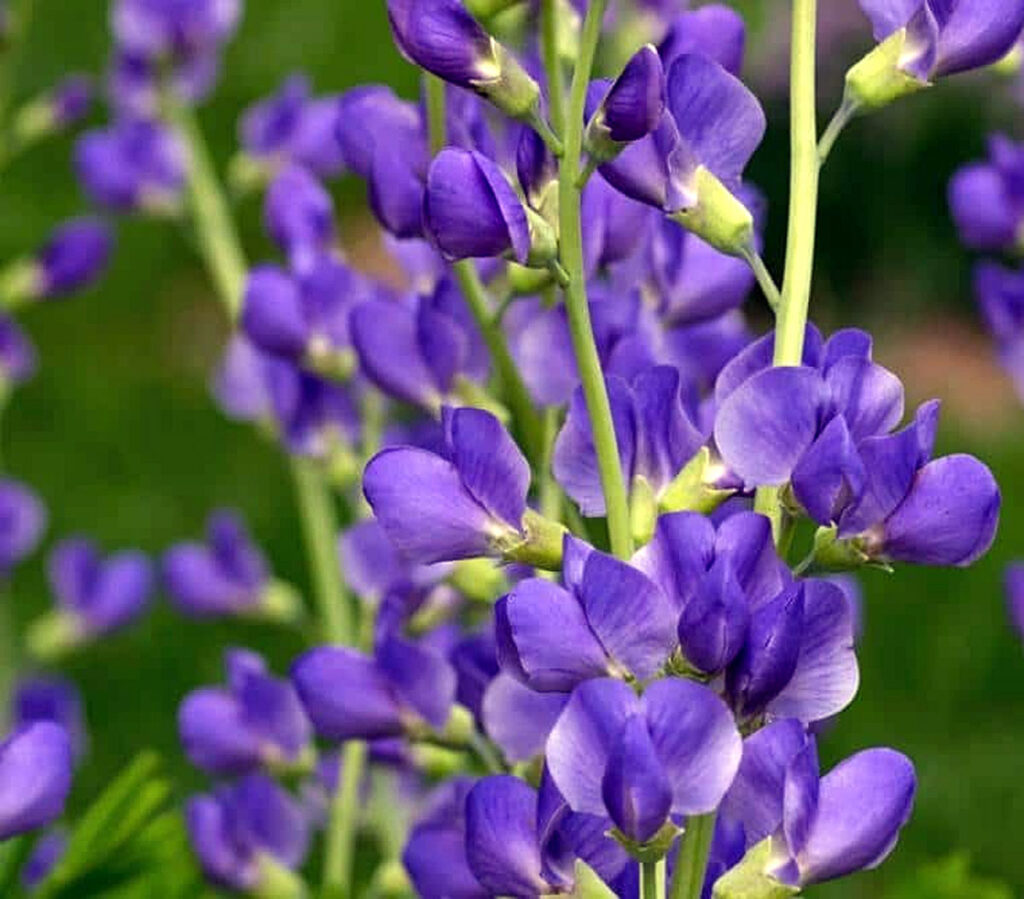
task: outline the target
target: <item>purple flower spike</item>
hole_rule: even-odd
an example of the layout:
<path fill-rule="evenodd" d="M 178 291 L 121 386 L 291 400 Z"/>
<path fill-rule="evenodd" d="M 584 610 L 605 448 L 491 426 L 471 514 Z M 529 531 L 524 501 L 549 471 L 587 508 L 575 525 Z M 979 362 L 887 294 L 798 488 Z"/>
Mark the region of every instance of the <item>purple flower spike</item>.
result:
<path fill-rule="evenodd" d="M 653 675 L 662 666 L 675 645 L 675 610 L 665 594 L 640 571 L 567 535 L 563 558 L 572 560 L 578 570 L 566 574 L 566 589 L 536 577 L 519 583 L 496 607 L 498 657 L 503 668 L 536 691 L 570 692 L 581 681 L 610 674 L 631 674 L 641 681 Z"/>
<path fill-rule="evenodd" d="M 128 551 L 102 558 L 95 544 L 84 538 L 71 538 L 57 545 L 48 559 L 48 577 L 59 608 L 57 615 L 62 624 L 56 637 L 60 643 L 72 643 L 110 633 L 127 625 L 142 615 L 152 592 L 154 579 L 152 566 L 148 558 L 140 552 Z"/>
<path fill-rule="evenodd" d="M 1020 244 L 1024 225 L 1024 145 L 1015 143 L 1005 136 L 997 134 L 988 139 L 988 157 L 986 161 L 969 164 L 956 172 L 949 184 L 948 199 L 951 212 L 962 242 L 972 249 L 998 251 L 1011 251 Z"/>
<path fill-rule="evenodd" d="M 241 7 L 239 0 L 118 0 L 111 10 L 111 26 L 118 44 L 123 49 L 151 58 L 157 58 L 169 55 L 182 56 L 196 51 L 215 49 L 232 35 L 240 19 Z"/>
<path fill-rule="evenodd" d="M 734 9 L 716 4 L 709 4 L 698 9 L 681 13 L 673 19 L 665 36 L 658 47 L 658 51 L 666 68 L 682 55 L 692 53 L 700 53 L 716 61 L 730 73 L 738 76 L 742 67 L 745 48 L 745 25 L 742 17 Z"/>
<path fill-rule="evenodd" d="M 46 510 L 36 495 L 23 485 L 13 480 L 0 480 L 0 576 L 9 575 L 13 568 L 36 549 L 46 526 Z"/>
<path fill-rule="evenodd" d="M 365 468 L 362 487 L 377 519 L 397 549 L 412 562 L 427 563 L 501 554 L 525 539 L 524 520 L 530 476 L 527 460 L 497 419 L 488 412 L 467 407 L 444 412 L 446 457 L 425 450 L 403 446 L 388 448 L 377 454 Z"/>
<path fill-rule="evenodd" d="M 40 721 L 17 729 L 0 744 L 0 841 L 48 825 L 62 813 L 72 782 L 73 755 L 71 742 L 64 728 L 52 722 Z"/>
<path fill-rule="evenodd" d="M 234 784 L 223 787 L 213 794 L 192 796 L 186 804 L 185 817 L 189 839 L 207 878 L 215 884 L 229 889 L 252 892 L 260 888 L 268 865 L 273 867 L 277 889 L 285 889 L 280 881 L 287 871 L 299 868 L 307 854 L 310 837 L 309 821 L 299 804 L 270 778 L 260 774 L 251 774 Z"/>
<path fill-rule="evenodd" d="M 16 686 L 12 700 L 12 717 L 15 727 L 20 728 L 36 722 L 49 721 L 59 725 L 67 732 L 75 757 L 80 758 L 86 750 L 87 736 L 81 697 L 73 682 L 58 677 L 36 677 L 20 681 Z"/>
<path fill-rule="evenodd" d="M 189 694 L 182 703 L 178 715 L 180 737 L 187 756 L 193 764 L 211 774 L 234 775 L 245 773 L 262 766 L 298 766 L 307 762 L 311 752 L 312 728 L 290 682 L 270 676 L 261 657 L 245 650 L 229 650 L 224 657 L 228 680 L 228 688 L 201 688 Z"/>
<path fill-rule="evenodd" d="M 905 29 L 898 66 L 899 70 L 923 83 L 936 78 L 987 66 L 1000 60 L 1011 48 L 1024 27 L 1024 3 L 1019 0 L 923 0 L 860 0 L 861 7 L 871 21 L 876 39 L 882 42 Z"/>
<path fill-rule="evenodd" d="M 373 659 L 346 648 L 324 647 L 310 650 L 293 663 L 290 675 L 305 709 L 318 734 L 330 740 L 369 739 L 403 736 L 409 728 L 429 727 L 439 731 L 445 726 L 455 697 L 456 677 L 448 662 L 432 650 L 396 636 L 390 636 L 381 641 Z"/>
<path fill-rule="evenodd" d="M 94 203 L 117 212 L 140 210 L 161 213 L 176 209 L 185 178 L 186 152 L 176 136 L 162 126 L 150 121 L 130 119 L 119 122 L 108 129 L 88 132 L 79 139 L 75 149 L 75 170 L 82 188 Z"/>
<path fill-rule="evenodd" d="M 53 231 L 38 254 L 36 262 L 38 269 L 38 294 L 42 297 L 60 297 L 82 290 L 98 279 L 108 265 L 113 239 L 110 229 L 102 222 L 94 218 L 79 218 L 65 223 Z"/>
<path fill-rule="evenodd" d="M 630 687 L 615 679 L 590 680 L 577 687 L 548 740 L 546 756 L 550 775 L 573 811 L 611 817 L 617 827 L 634 838 L 657 831 L 670 815 L 700 814 L 716 808 L 732 782 L 741 760 L 742 744 L 730 711 L 711 690 L 694 682 L 675 679 L 655 681 L 639 699 Z M 624 761 L 644 759 L 643 771 Z M 666 786 L 670 802 L 665 807 L 661 798 Z M 650 810 L 662 807 L 660 823 Z M 642 830 L 628 833 L 642 822 Z M 605 794 L 615 794 L 609 804 Z"/>
<path fill-rule="evenodd" d="M 585 137 L 587 151 L 599 159 L 609 159 L 617 155 L 624 145 L 641 139 L 651 133 L 658 126 L 665 108 L 665 79 L 661 60 L 654 48 L 648 45 L 639 50 L 628 62 L 620 75 L 608 89 L 589 121 Z"/>
<path fill-rule="evenodd" d="M 451 259 L 478 258 L 508 255 L 521 263 L 526 263 L 531 251 L 531 233 L 525 209 L 503 172 L 488 158 L 477 152 L 449 148 L 442 151 L 432 163 L 428 174 L 424 213 L 426 227 L 442 252 Z"/>
<path fill-rule="evenodd" d="M 275 177 L 266 194 L 264 205 L 264 223 L 269 234 L 287 256 L 293 269 L 300 273 L 308 273 L 319 255 L 329 251 L 335 238 L 333 204 L 327 191 L 309 171 L 297 165 L 291 165 Z"/>

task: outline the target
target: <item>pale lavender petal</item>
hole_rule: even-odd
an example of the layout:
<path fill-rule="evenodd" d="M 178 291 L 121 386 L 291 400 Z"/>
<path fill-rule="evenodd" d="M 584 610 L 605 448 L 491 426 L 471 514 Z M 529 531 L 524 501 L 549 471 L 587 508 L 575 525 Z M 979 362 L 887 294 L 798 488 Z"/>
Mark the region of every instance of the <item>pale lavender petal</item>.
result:
<path fill-rule="evenodd" d="M 483 698 L 482 713 L 484 728 L 487 734 L 496 744 L 510 763 L 526 762 L 543 752 L 548 737 L 569 698 L 567 693 L 537 693 L 507 673 L 500 673 L 488 686 Z"/>

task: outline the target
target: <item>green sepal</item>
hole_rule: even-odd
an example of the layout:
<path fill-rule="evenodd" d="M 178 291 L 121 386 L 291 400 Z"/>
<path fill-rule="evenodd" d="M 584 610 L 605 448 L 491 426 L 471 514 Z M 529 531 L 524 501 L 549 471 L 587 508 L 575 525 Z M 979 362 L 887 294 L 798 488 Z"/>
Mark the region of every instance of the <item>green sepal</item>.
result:
<path fill-rule="evenodd" d="M 537 116 L 539 111 L 540 89 L 537 83 L 507 49 L 500 42 L 492 40 L 493 74 L 471 83 L 474 90 L 511 118 L 519 120 L 529 120 Z M 492 65 L 488 61 L 488 69 Z"/>
<path fill-rule="evenodd" d="M 0 307 L 11 312 L 16 311 L 39 297 L 42 289 L 42 278 L 40 268 L 34 260 L 27 258 L 21 258 L 8 263 L 0 272 Z"/>
<path fill-rule="evenodd" d="M 375 871 L 370 888 L 371 895 L 385 899 L 394 899 L 414 895 L 414 888 L 404 867 L 399 859 L 390 859 L 381 863 Z"/>
<path fill-rule="evenodd" d="M 265 853 L 260 853 L 257 860 L 258 870 L 258 885 L 248 894 L 256 899 L 305 899 L 309 894 L 308 888 L 302 878 L 295 872 L 285 867 Z"/>
<path fill-rule="evenodd" d="M 272 579 L 262 593 L 259 603 L 252 616 L 256 619 L 273 623 L 293 624 L 302 621 L 306 615 L 301 595 L 297 589 L 290 584 L 280 579 Z"/>
<path fill-rule="evenodd" d="M 530 239 L 530 249 L 526 265 L 533 267 L 543 267 L 556 258 L 558 251 L 558 243 L 556 231 L 545 217 L 527 206 L 523 206 L 526 212 Z"/>
<path fill-rule="evenodd" d="M 671 218 L 722 252 L 734 256 L 742 256 L 752 244 L 754 237 L 754 224 L 752 214 L 742 202 L 726 188 L 718 178 L 704 166 L 699 166 L 694 177 L 696 200 L 693 206 L 673 214 Z"/>
<path fill-rule="evenodd" d="M 590 157 L 602 163 L 615 159 L 629 145 L 612 139 L 604 118 L 603 109 L 599 108 L 587 125 L 584 135 L 584 148 Z"/>
<path fill-rule="evenodd" d="M 639 546 L 647 545 L 654 533 L 658 515 L 658 501 L 652 486 L 644 476 L 638 475 L 633 480 L 630 491 L 630 503 L 629 507 L 631 532 L 635 543 Z"/>
<path fill-rule="evenodd" d="M 512 539 L 504 538 L 497 541 L 496 549 L 505 561 L 521 563 L 545 570 L 556 571 L 561 569 L 563 542 L 566 529 L 564 525 L 546 518 L 531 509 L 527 509 L 522 520 L 522 531 Z"/>
<path fill-rule="evenodd" d="M 511 420 L 511 414 L 507 408 L 491 396 L 485 388 L 475 381 L 461 374 L 455 377 L 452 392 L 453 396 L 458 400 L 460 405 L 481 409 L 489 412 L 505 425 L 509 424 Z"/>
<path fill-rule="evenodd" d="M 533 296 L 540 292 L 554 283 L 552 273 L 546 268 L 532 268 L 513 262 L 509 262 L 506 271 L 509 290 L 516 296 Z"/>
<path fill-rule="evenodd" d="M 655 863 L 665 858 L 675 841 L 682 832 L 680 828 L 668 820 L 659 831 L 648 841 L 640 843 L 630 838 L 616 828 L 609 833 L 626 851 L 633 858 L 642 863 Z"/>
<path fill-rule="evenodd" d="M 815 567 L 829 571 L 849 571 L 858 569 L 871 562 L 871 558 L 865 551 L 861 540 L 857 538 L 842 540 L 838 539 L 836 526 L 820 527 L 815 533 L 813 545 L 813 559 Z"/>
<path fill-rule="evenodd" d="M 504 12 L 522 2 L 524 0 L 465 0 L 465 6 L 468 12 L 476 18 L 485 21 L 494 17 Z"/>
<path fill-rule="evenodd" d="M 326 341 L 320 342 L 314 341 L 303 360 L 304 365 L 311 371 L 328 380 L 340 383 L 347 383 L 358 370 L 358 360 L 354 351 L 350 348 L 338 350 L 331 346 Z"/>
<path fill-rule="evenodd" d="M 862 109 L 876 109 L 881 108 L 900 98 L 917 92 L 930 86 L 930 82 L 920 80 L 899 67 L 907 47 L 907 29 L 903 28 L 895 32 L 866 55 L 848 71 L 846 77 L 845 100 Z"/>
<path fill-rule="evenodd" d="M 491 603 L 507 589 L 507 581 L 503 571 L 492 560 L 484 558 L 457 561 L 448 580 L 451 585 L 466 597 L 477 602 Z"/>
<path fill-rule="evenodd" d="M 732 868 L 715 883 L 713 891 L 713 899 L 786 899 L 800 894 L 800 889 L 781 883 L 766 872 L 772 860 L 772 840 L 770 836 L 750 849 L 738 865 Z"/>
<path fill-rule="evenodd" d="M 662 512 L 692 511 L 704 514 L 710 514 L 736 492 L 733 490 L 726 490 L 713 487 L 711 483 L 716 475 L 718 466 L 712 462 L 710 449 L 706 446 L 701 448 L 674 479 L 661 497 L 659 505 Z"/>
<path fill-rule="evenodd" d="M 45 613 L 30 624 L 25 639 L 29 653 L 37 660 L 46 663 L 52 663 L 60 660 L 83 643 L 85 639 L 74 616 L 62 610 L 53 610 Z"/>
<path fill-rule="evenodd" d="M 583 861 L 578 859 L 575 864 L 574 875 L 574 886 L 571 895 L 577 899 L 616 899 L 616 894 L 599 876 L 594 870 Z"/>
<path fill-rule="evenodd" d="M 1007 77 L 1013 77 L 1019 74 L 1024 66 L 1024 49 L 1018 41 L 1004 57 L 989 67 L 996 74 Z"/>

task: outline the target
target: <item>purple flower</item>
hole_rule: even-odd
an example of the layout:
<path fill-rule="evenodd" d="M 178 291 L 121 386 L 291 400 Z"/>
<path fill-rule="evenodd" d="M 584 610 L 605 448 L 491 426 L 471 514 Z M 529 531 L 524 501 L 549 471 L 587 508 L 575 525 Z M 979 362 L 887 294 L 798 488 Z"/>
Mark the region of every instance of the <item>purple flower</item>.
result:
<path fill-rule="evenodd" d="M 222 411 L 232 419 L 257 423 L 270 428 L 274 427 L 277 408 L 285 403 L 283 398 L 295 397 L 299 391 L 299 375 L 294 366 L 257 348 L 244 336 L 237 334 L 229 340 L 210 389 Z"/>
<path fill-rule="evenodd" d="M 432 296 L 410 298 L 408 302 L 375 298 L 359 304 L 352 311 L 350 319 L 353 344 L 358 355 L 361 371 L 385 394 L 420 407 L 436 416 L 446 401 L 456 400 L 469 383 L 485 381 L 488 371 L 488 361 L 482 337 L 460 293 L 451 289 L 452 283 L 444 280 Z"/>
<path fill-rule="evenodd" d="M 142 552 L 126 551 L 102 559 L 95 544 L 86 538 L 77 537 L 65 540 L 55 547 L 48 558 L 48 579 L 57 604 L 56 609 L 35 623 L 29 639 L 36 653 L 43 657 L 69 649 L 96 637 L 110 633 L 126 626 L 142 614 L 152 594 L 154 577 L 150 560 Z"/>
<path fill-rule="evenodd" d="M 487 899 L 489 893 L 480 884 L 469 867 L 466 850 L 466 797 L 474 782 L 464 777 L 457 777 L 438 786 L 430 796 L 423 811 L 412 828 L 402 856 L 402 861 L 419 896 L 425 899 Z"/>
<path fill-rule="evenodd" d="M 249 106 L 243 113 L 239 123 L 239 139 L 244 151 L 254 158 L 263 159 L 278 157 L 285 158 L 299 126 L 303 111 L 310 98 L 310 86 L 307 78 L 301 74 L 294 74 L 287 77 L 274 94 Z"/>
<path fill-rule="evenodd" d="M 92 81 L 87 75 L 71 74 L 62 79 L 51 91 L 48 100 L 54 125 L 61 129 L 70 127 L 76 124 L 88 115 L 92 102 L 94 93 Z"/>
<path fill-rule="evenodd" d="M 9 575 L 13 568 L 36 549 L 46 526 L 46 510 L 36 495 L 25 486 L 13 480 L 0 480 L 0 575 Z"/>
<path fill-rule="evenodd" d="M 189 838 L 205 875 L 215 884 L 236 890 L 251 892 L 259 889 L 269 865 L 275 868 L 274 876 L 277 883 L 287 870 L 299 868 L 307 854 L 309 843 L 309 823 L 299 804 L 271 779 L 261 774 L 250 774 L 234 784 L 223 787 L 213 794 L 192 796 L 186 804 L 185 815 Z"/>
<path fill-rule="evenodd" d="M 561 534 L 538 534 L 530 527 L 538 522 L 525 505 L 531 474 L 526 459 L 494 415 L 479 409 L 462 408 L 444 411 L 445 455 L 409 446 L 390 447 L 377 454 L 365 468 L 362 487 L 377 519 L 397 549 L 412 562 L 427 563 L 493 555 L 508 556 L 530 548 L 531 538 L 542 537 L 544 542 L 536 547 L 548 563 L 561 554 Z"/>
<path fill-rule="evenodd" d="M 120 49 L 114 55 L 107 77 L 107 90 L 112 107 L 121 115 L 151 119 L 158 117 L 161 111 L 161 91 L 168 91 L 177 102 L 193 104 L 205 99 L 213 87 L 219 74 L 220 61 L 218 53 L 209 50 L 191 53 L 175 61 L 173 68 L 169 72 L 161 60 Z"/>
<path fill-rule="evenodd" d="M 111 25 L 117 43 L 122 49 L 152 58 L 183 55 L 196 51 L 214 49 L 230 38 L 240 20 L 241 8 L 240 0 L 118 0 L 111 10 Z"/>
<path fill-rule="evenodd" d="M 262 766 L 277 768 L 300 767 L 308 763 L 312 754 L 312 729 L 292 685 L 288 681 L 270 676 L 262 657 L 250 651 L 234 649 L 224 653 L 228 687 L 203 687 L 190 693 L 181 704 L 178 715 L 179 733 L 186 755 L 193 764 L 211 774 L 230 775 L 246 773 Z"/>
<path fill-rule="evenodd" d="M 753 240 L 753 217 L 736 195 L 744 168 L 763 137 L 766 119 L 756 98 L 737 78 L 709 57 L 695 53 L 678 56 L 667 73 L 667 108 L 656 131 L 629 147 L 619 156 L 599 169 L 611 185 L 634 199 L 660 209 L 722 251 L 735 255 Z"/>
<path fill-rule="evenodd" d="M 188 615 L 199 617 L 256 614 L 275 614 L 286 610 L 276 608 L 275 603 L 288 588 L 273 581 L 266 559 L 252 539 L 239 515 L 229 510 L 218 510 L 211 514 L 207 522 L 207 543 L 188 542 L 176 545 L 165 553 L 161 562 L 162 581 L 169 595 L 181 611 Z"/>
<path fill-rule="evenodd" d="M 0 383 L 8 389 L 13 386 L 28 380 L 34 375 L 37 367 L 37 357 L 35 348 L 28 337 L 12 318 L 0 314 Z"/>
<path fill-rule="evenodd" d="M 68 735 L 75 757 L 80 758 L 85 752 L 88 740 L 81 697 L 74 683 L 63 678 L 39 676 L 18 681 L 11 700 L 12 718 L 15 728 L 21 728 L 37 722 L 48 721 L 60 725 Z"/>
<path fill-rule="evenodd" d="M 436 157 L 430 166 L 423 212 L 426 229 L 442 252 L 450 259 L 479 258 L 506 256 L 522 264 L 543 262 L 554 254 L 554 238 L 545 222 L 523 205 L 508 179 L 496 164 L 481 153 L 448 147 Z"/>
<path fill-rule="evenodd" d="M 620 75 L 610 85 L 602 83 L 599 89 L 604 91 L 596 107 L 590 115 L 585 134 L 585 148 L 597 160 L 613 159 L 626 145 L 647 136 L 657 128 L 665 109 L 665 80 L 661 60 L 653 46 L 647 45 L 639 50 L 628 62 Z"/>
<path fill-rule="evenodd" d="M 485 733 L 501 750 L 506 760 L 511 763 L 528 762 L 543 752 L 548 737 L 569 698 L 563 693 L 539 693 L 525 685 L 513 675 L 502 672 L 491 678 L 484 693 L 479 713 Z M 458 667 L 458 657 L 453 659 Z"/>
<path fill-rule="evenodd" d="M 308 272 L 320 255 L 330 251 L 335 237 L 333 206 L 329 193 L 309 171 L 297 165 L 291 165 L 276 175 L 267 192 L 264 205 L 264 223 L 268 233 L 286 255 L 293 269 L 301 274 Z"/>
<path fill-rule="evenodd" d="M 995 134 L 988 138 L 988 160 L 970 164 L 958 170 L 950 181 L 948 193 L 949 206 L 962 242 L 972 249 L 998 251 L 1012 251 L 1020 244 L 1024 227 L 1024 145 L 1015 143 L 1003 135 Z"/>
<path fill-rule="evenodd" d="M 1024 564 L 1017 562 L 1007 566 L 1004 576 L 1007 606 L 1011 621 L 1020 636 L 1024 639 Z"/>
<path fill-rule="evenodd" d="M 986 66 L 998 61 L 1010 50 L 1024 27 L 1024 2 L 1013 0 L 1002 2 L 995 0 L 860 0 L 861 7 L 872 23 L 875 39 L 881 42 L 891 39 L 896 41 L 897 70 L 920 82 L 927 83 L 940 77 Z"/>
<path fill-rule="evenodd" d="M 523 581 L 498 602 L 495 610 L 499 660 L 502 668 L 536 691 L 568 692 L 585 679 L 611 675 L 630 676 L 643 681 L 659 671 L 676 645 L 676 611 L 663 591 L 640 571 L 567 535 L 563 552 L 564 587 L 536 577 Z"/>
<path fill-rule="evenodd" d="M 974 279 L 975 294 L 983 318 L 996 343 L 1000 361 L 1012 380 L 1020 398 L 1024 403 L 1024 274 L 985 261 L 977 266 Z"/>
<path fill-rule="evenodd" d="M 75 169 L 79 181 L 89 198 L 98 205 L 119 212 L 138 210 L 158 212 L 176 208 L 184 182 L 186 165 L 186 153 L 176 136 L 159 124 L 144 120 L 132 119 L 119 122 L 107 129 L 88 132 L 79 139 L 75 149 Z"/>
<path fill-rule="evenodd" d="M 652 232 L 652 225 L 655 214 L 650 208 L 631 199 L 614 189 L 602 178 L 593 178 L 584 188 L 581 200 L 581 220 L 585 270 L 589 277 L 603 271 L 614 270 L 614 266 L 631 261 L 647 244 Z"/>
<path fill-rule="evenodd" d="M 660 499 L 684 467 L 704 444 L 704 436 L 694 422 L 693 402 L 676 369 L 669 366 L 657 366 L 642 373 L 629 384 L 616 377 L 608 377 L 607 384 L 623 476 L 633 496 L 648 495 Z M 605 515 L 604 497 L 598 473 L 597 459 L 582 390 L 578 389 L 573 396 L 568 416 L 555 444 L 553 470 L 559 483 L 587 518 Z"/>
<path fill-rule="evenodd" d="M 716 808 L 733 780 L 741 758 L 743 745 L 729 709 L 710 689 L 690 681 L 675 679 L 655 681 L 640 697 L 622 681 L 611 679 L 589 680 L 577 687 L 548 739 L 546 757 L 551 778 L 573 811 L 611 818 L 617 828 L 630 839 L 643 844 L 656 835 L 672 815 L 703 814 Z"/>
<path fill-rule="evenodd" d="M 0 743 L 0 841 L 45 826 L 61 815 L 71 786 L 73 763 L 72 743 L 63 727 L 49 721 L 40 721 L 18 728 Z"/>
<path fill-rule="evenodd" d="M 338 540 L 339 557 L 349 587 L 364 601 L 378 603 L 393 589 L 406 587 L 429 588 L 445 577 L 452 568 L 447 565 L 412 565 L 399 554 L 379 523 L 372 519 L 357 523 L 342 533 Z"/>
<path fill-rule="evenodd" d="M 98 219 L 87 217 L 68 221 L 53 231 L 37 255 L 37 292 L 40 297 L 60 297 L 85 289 L 98 279 L 108 265 L 113 239 L 110 229 Z"/>
<path fill-rule="evenodd" d="M 738 76 L 742 67 L 745 48 L 745 25 L 742 17 L 730 7 L 716 4 L 709 4 L 698 9 L 680 13 L 671 22 L 658 47 L 658 52 L 667 69 L 677 58 L 685 54 L 700 53 L 713 59 L 731 73 Z"/>
<path fill-rule="evenodd" d="M 373 658 L 347 648 L 321 647 L 308 651 L 293 663 L 290 676 L 317 734 L 330 740 L 369 739 L 404 736 L 408 731 L 443 730 L 455 699 L 456 677 L 449 663 L 436 652 L 398 636 L 388 635 L 380 640 Z"/>
<path fill-rule="evenodd" d="M 49 875 L 65 855 L 68 843 L 67 835 L 61 829 L 56 829 L 43 834 L 36 842 L 21 871 L 21 883 L 23 888 L 30 892 L 40 885 Z"/>
<path fill-rule="evenodd" d="M 762 861 L 760 874 L 792 886 L 804 887 L 879 865 L 895 847 L 899 832 L 910 816 L 916 788 L 915 770 L 907 757 L 891 749 L 877 748 L 857 753 L 820 778 L 815 742 L 796 721 L 782 718 L 744 741 L 743 758 L 735 781 L 723 803 L 722 814 L 743 823 L 748 847 L 771 836 L 771 852 Z"/>

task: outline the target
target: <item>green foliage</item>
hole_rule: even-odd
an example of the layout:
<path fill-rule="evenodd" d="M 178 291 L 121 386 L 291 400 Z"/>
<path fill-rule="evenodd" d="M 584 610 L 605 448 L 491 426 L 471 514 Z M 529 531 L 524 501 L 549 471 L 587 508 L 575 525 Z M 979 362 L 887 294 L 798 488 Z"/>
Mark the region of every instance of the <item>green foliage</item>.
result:
<path fill-rule="evenodd" d="M 957 854 L 942 860 L 925 865 L 887 894 L 887 899 L 969 899 L 1013 899 L 1014 894 L 1010 887 L 996 881 L 978 877 L 971 873 L 969 857 L 965 854 Z"/>

